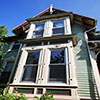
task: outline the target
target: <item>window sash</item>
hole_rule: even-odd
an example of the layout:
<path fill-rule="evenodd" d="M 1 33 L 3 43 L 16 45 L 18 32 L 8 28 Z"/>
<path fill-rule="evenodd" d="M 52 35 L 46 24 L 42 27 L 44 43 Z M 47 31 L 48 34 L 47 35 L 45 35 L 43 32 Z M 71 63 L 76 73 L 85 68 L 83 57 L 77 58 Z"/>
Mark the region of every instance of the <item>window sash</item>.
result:
<path fill-rule="evenodd" d="M 64 35 L 65 31 L 64 28 L 64 20 L 60 20 L 62 21 L 55 21 L 53 22 L 52 35 Z M 63 23 L 59 23 L 59 22 L 63 22 Z M 57 24 L 58 24 L 58 25 L 57 26 Z M 61 24 L 62 24 L 62 25 L 61 26 Z"/>
<path fill-rule="evenodd" d="M 49 75 L 48 78 L 49 76 L 48 83 L 66 83 L 66 64 L 62 63 L 63 64 L 50 64 L 49 67 Z"/>
<path fill-rule="evenodd" d="M 24 66 L 24 71 L 22 79 L 22 81 L 31 81 L 35 83 L 36 81 L 37 72 L 38 68 L 38 64 L 28 64 Z"/>

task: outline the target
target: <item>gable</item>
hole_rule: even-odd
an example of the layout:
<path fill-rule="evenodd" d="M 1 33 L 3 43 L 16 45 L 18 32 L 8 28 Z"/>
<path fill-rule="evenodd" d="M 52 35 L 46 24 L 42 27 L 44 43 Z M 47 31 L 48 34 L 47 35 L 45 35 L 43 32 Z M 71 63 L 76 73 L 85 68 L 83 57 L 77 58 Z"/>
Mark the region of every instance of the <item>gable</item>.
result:
<path fill-rule="evenodd" d="M 44 18 L 48 18 L 49 19 L 48 15 L 49 16 L 54 16 L 52 15 L 56 16 L 54 15 L 60 15 L 59 17 L 63 17 L 61 15 L 66 14 L 64 15 L 68 16 L 66 15 L 70 16 L 69 15 L 71 16 L 71 21 L 73 17 L 73 21 L 76 23 L 77 22 L 79 24 L 83 25 L 83 26 L 85 30 L 84 31 L 92 28 L 96 25 L 97 21 L 95 19 L 88 17 L 80 15 L 70 12 L 69 12 L 62 10 L 54 8 L 51 9 L 51 11 L 49 7 L 48 9 L 35 16 L 34 18 L 27 19 L 27 21 L 17 27 L 12 30 L 12 32 L 16 34 L 17 35 L 19 35 L 24 34 L 27 29 L 29 29 L 30 25 L 30 21 L 34 21 L 34 19 L 37 20 L 39 20 L 44 17 Z"/>

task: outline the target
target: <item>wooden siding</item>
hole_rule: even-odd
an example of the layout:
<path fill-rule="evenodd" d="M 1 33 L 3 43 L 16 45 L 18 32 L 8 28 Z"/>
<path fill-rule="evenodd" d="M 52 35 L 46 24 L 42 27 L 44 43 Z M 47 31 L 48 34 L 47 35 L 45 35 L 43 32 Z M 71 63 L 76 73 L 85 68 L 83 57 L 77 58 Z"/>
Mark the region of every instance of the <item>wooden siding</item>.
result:
<path fill-rule="evenodd" d="M 83 28 L 79 25 L 75 25 L 75 23 L 72 28 L 73 35 L 74 34 L 76 34 L 77 38 L 77 42 L 79 43 L 75 46 L 74 51 L 76 65 L 77 77 L 79 90 L 79 94 L 80 98 L 89 99 L 98 99 L 98 94 L 95 81 L 92 69 L 90 62 L 89 55 L 88 57 L 88 52 L 86 48 L 87 48 L 86 45 L 85 38 L 84 40 L 84 35 L 82 29 Z"/>

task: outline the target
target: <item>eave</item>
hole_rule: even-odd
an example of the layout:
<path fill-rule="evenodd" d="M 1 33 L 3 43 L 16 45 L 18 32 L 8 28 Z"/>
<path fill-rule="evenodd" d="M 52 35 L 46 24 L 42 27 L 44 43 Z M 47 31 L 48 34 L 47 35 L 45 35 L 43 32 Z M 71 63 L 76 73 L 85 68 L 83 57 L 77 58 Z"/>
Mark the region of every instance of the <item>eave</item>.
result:
<path fill-rule="evenodd" d="M 29 23 L 30 22 L 37 21 L 50 19 L 59 18 L 67 16 L 69 16 L 72 23 L 73 19 L 73 15 L 72 12 L 69 12 L 67 13 L 55 14 L 51 15 L 38 17 L 26 19 Z"/>
<path fill-rule="evenodd" d="M 24 44 L 37 43 L 42 42 L 53 41 L 66 40 L 72 40 L 74 46 L 76 46 L 77 42 L 76 37 L 75 35 L 60 35 L 58 36 L 47 37 L 35 38 L 29 39 L 19 40 L 20 43 Z"/>

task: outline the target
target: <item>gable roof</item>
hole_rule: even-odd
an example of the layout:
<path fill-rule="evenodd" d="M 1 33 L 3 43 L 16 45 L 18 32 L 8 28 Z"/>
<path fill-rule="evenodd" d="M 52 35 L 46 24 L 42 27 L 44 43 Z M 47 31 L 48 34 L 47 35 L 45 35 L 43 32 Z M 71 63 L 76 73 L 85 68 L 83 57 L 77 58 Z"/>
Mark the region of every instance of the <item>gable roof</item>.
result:
<path fill-rule="evenodd" d="M 36 20 L 37 18 L 37 20 L 42 17 L 43 18 L 44 17 L 45 19 L 45 16 L 50 16 L 58 14 L 65 14 L 70 15 L 68 14 L 73 14 L 73 18 L 74 22 L 80 24 L 84 25 L 85 30 L 92 28 L 96 25 L 97 21 L 97 20 L 92 18 L 80 15 L 72 13 L 73 12 L 69 12 L 62 10 L 54 8 L 51 10 L 53 10 L 53 14 L 50 14 L 50 8 L 48 8 L 48 9 L 35 16 L 36 17 L 27 19 L 27 21 L 18 26 L 11 31 L 17 35 L 19 35 L 19 33 L 25 33 L 26 30 L 29 29 L 30 23 L 30 19 L 31 21 L 35 19 Z"/>

